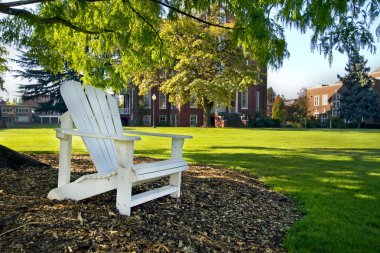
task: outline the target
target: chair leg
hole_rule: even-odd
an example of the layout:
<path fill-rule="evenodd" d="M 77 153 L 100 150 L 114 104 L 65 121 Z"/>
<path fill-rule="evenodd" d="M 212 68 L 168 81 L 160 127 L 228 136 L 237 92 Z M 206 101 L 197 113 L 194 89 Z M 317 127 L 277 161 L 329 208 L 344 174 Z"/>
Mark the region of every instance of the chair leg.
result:
<path fill-rule="evenodd" d="M 132 181 L 133 173 L 132 175 L 133 157 L 133 153 L 134 145 L 133 141 L 126 141 L 128 142 L 120 141 L 115 141 L 115 147 L 117 156 L 118 164 L 117 187 L 117 191 L 116 204 L 117 208 L 122 215 L 126 215 L 131 216 L 132 192 Z"/>
<path fill-rule="evenodd" d="M 179 198 L 180 196 L 181 180 L 181 172 L 179 172 L 171 175 L 170 176 L 169 184 L 173 186 L 177 186 L 179 189 L 178 191 L 171 194 L 169 195 L 174 198 Z"/>
<path fill-rule="evenodd" d="M 118 210 L 120 214 L 130 216 L 131 214 L 131 206 L 132 188 L 132 184 L 128 184 L 122 185 L 123 184 L 118 184 L 117 190 L 116 205 Z"/>

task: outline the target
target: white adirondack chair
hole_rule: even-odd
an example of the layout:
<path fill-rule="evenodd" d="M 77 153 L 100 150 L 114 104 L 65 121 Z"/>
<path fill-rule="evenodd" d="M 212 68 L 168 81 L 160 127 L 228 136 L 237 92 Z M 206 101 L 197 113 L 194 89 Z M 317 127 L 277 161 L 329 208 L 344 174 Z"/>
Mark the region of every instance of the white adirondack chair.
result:
<path fill-rule="evenodd" d="M 132 207 L 169 194 L 176 198 L 180 197 L 181 181 L 181 172 L 188 169 L 188 165 L 182 158 L 182 151 L 184 140 L 193 136 L 148 133 L 128 131 L 128 134 L 148 135 L 160 137 L 172 137 L 172 151 L 170 160 L 133 165 L 134 141 L 140 140 L 140 136 L 124 136 L 116 100 L 110 95 L 99 89 L 85 85 L 85 91 L 79 82 L 70 81 L 61 85 L 61 94 L 69 111 L 61 116 L 61 128 L 56 130 L 56 135 L 60 140 L 59 170 L 58 177 L 58 187 L 49 192 L 48 198 L 60 200 L 67 199 L 80 200 L 115 189 L 117 190 L 116 205 L 120 213 L 130 216 Z M 81 136 L 98 172 L 83 176 L 70 183 L 71 152 L 72 148 L 72 136 Z M 144 183 L 161 177 L 169 177 L 169 185 L 138 194 L 132 196 L 132 186 Z M 77 130 L 72 129 L 75 123 Z"/>

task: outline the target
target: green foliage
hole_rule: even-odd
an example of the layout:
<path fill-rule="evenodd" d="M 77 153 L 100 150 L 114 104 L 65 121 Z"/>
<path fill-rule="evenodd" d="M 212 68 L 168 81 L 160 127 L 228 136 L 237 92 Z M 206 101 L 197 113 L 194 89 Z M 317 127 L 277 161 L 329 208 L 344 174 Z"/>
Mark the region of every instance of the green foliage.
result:
<path fill-rule="evenodd" d="M 272 109 L 272 119 L 277 120 L 281 122 L 283 122 L 285 119 L 286 115 L 286 111 L 284 101 L 279 95 L 277 95 L 274 101 L 274 103 Z"/>
<path fill-rule="evenodd" d="M 0 43 L 0 91 L 4 91 L 5 90 L 4 85 L 4 81 L 2 77 L 2 74 L 7 71 L 9 70 L 6 64 L 7 62 L 3 55 L 6 54 L 6 49 Z"/>
<path fill-rule="evenodd" d="M 24 101 L 31 99 L 35 99 L 41 96 L 48 96 L 48 100 L 41 103 L 37 109 L 38 112 L 58 112 L 62 113 L 67 110 L 66 106 L 60 94 L 60 86 L 62 82 L 72 80 L 79 81 L 80 79 L 79 75 L 74 71 L 65 67 L 63 72 L 53 73 L 45 70 L 41 67 L 37 58 L 32 52 L 23 52 L 19 59 L 14 60 L 19 66 L 23 67 L 23 70 L 16 70 L 15 76 L 29 81 L 29 84 L 19 84 L 19 91 L 21 94 Z"/>
<path fill-rule="evenodd" d="M 223 26 L 230 31 L 233 42 L 243 47 L 259 65 L 279 68 L 288 54 L 284 33 L 284 26 L 293 26 L 304 32 L 308 29 L 313 29 L 312 48 L 322 52 L 332 60 L 332 53 L 335 48 L 343 52 L 348 50 L 348 46 L 365 47 L 374 52 L 374 39 L 369 28 L 379 15 L 380 5 L 378 0 L 323 1 L 319 0 L 296 0 L 226 1 L 170 0 L 166 1 L 150 0 L 70 0 L 40 1 L 32 1 L 38 5 L 33 9 L 28 9 L 19 1 L 0 2 L 0 38 L 3 43 L 11 43 L 17 46 L 28 46 L 35 47 L 42 65 L 55 72 L 62 71 L 66 63 L 79 73 L 83 73 L 83 81 L 96 86 L 120 88 L 128 82 L 130 72 L 149 68 L 150 63 L 160 58 L 169 42 L 159 36 L 159 30 L 164 20 L 174 20 L 185 15 L 210 26 Z M 226 26 L 204 14 L 209 14 L 211 4 L 221 5 L 225 14 L 237 21 L 231 26 Z"/>
<path fill-rule="evenodd" d="M 276 96 L 276 94 L 272 87 L 269 87 L 267 90 L 267 102 L 269 103 L 273 103 Z"/>
<path fill-rule="evenodd" d="M 309 111 L 308 106 L 309 104 L 307 94 L 307 89 L 302 87 L 298 94 L 298 97 L 294 103 L 292 107 L 293 112 L 293 116 L 295 120 L 295 121 L 304 126 L 306 126 L 306 123 Z"/>
<path fill-rule="evenodd" d="M 248 86 L 261 82 L 258 78 L 259 66 L 254 64 L 247 64 L 248 59 L 244 54 L 243 50 L 235 45 L 230 39 L 230 35 L 228 30 L 215 27 L 206 27 L 200 23 L 187 18 L 181 18 L 164 22 L 159 36 L 166 41 L 162 56 L 163 62 L 159 59 L 149 65 L 150 68 L 132 73 L 134 76 L 134 82 L 140 87 L 140 92 L 144 93 L 153 86 L 160 85 L 160 90 L 169 95 L 169 101 L 177 105 L 184 105 L 192 100 L 203 108 L 205 112 L 204 125 L 208 125 L 208 114 L 215 102 L 227 106 L 238 91 L 246 90 Z"/>
<path fill-rule="evenodd" d="M 262 113 L 257 113 L 255 116 L 255 127 L 263 127 L 276 128 L 281 126 L 281 122 L 275 119 L 272 119 L 272 118 L 265 115 L 260 114 Z"/>
<path fill-rule="evenodd" d="M 365 66 L 367 62 L 355 49 L 349 56 L 349 61 L 345 68 L 347 73 L 344 77 L 338 76 L 343 85 L 340 91 L 341 98 L 340 101 L 340 116 L 344 119 L 350 122 L 356 122 L 360 128 L 360 123 L 370 117 L 375 116 L 379 105 L 378 104 L 376 93 L 371 89 L 372 81 L 368 76 L 369 68 Z"/>

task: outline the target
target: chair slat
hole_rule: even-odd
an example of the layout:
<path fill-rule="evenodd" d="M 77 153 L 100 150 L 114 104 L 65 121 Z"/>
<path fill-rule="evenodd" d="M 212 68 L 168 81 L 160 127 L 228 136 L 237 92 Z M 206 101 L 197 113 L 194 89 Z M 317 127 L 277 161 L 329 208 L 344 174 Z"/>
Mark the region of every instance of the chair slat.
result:
<path fill-rule="evenodd" d="M 110 135 L 114 135 L 115 133 L 113 126 L 109 126 L 108 122 L 113 120 L 107 119 L 104 115 L 107 110 L 109 112 L 108 104 L 105 98 L 105 94 L 103 91 L 99 93 L 100 90 L 91 86 L 85 85 L 86 94 L 97 123 L 100 133 Z M 106 161 L 107 165 L 111 170 L 116 169 L 117 165 L 115 150 L 114 144 L 112 140 L 102 140 L 103 145 L 100 149 L 104 150 L 104 154 L 106 157 Z"/>
<path fill-rule="evenodd" d="M 115 127 L 116 134 L 123 135 L 123 130 L 120 116 L 119 111 L 117 104 L 116 99 L 114 98 L 109 94 L 107 94 L 107 99 L 112 116 L 113 122 L 113 123 Z"/>

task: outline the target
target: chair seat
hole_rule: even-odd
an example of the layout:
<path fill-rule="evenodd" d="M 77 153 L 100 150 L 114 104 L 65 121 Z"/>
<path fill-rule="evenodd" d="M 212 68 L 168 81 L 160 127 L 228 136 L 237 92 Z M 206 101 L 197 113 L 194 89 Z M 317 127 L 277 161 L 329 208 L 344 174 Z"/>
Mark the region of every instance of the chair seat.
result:
<path fill-rule="evenodd" d="M 158 161 L 159 162 L 146 163 L 134 165 L 133 170 L 134 174 L 133 175 L 133 182 L 137 182 L 139 181 L 146 180 L 154 178 L 158 178 L 170 175 L 174 173 L 180 172 L 188 169 L 188 164 L 182 159 L 168 159 L 170 160 Z M 117 175 L 117 170 L 109 172 L 101 172 L 85 175 L 74 181 L 78 183 L 87 179 L 98 179 L 109 178 L 113 176 Z"/>

